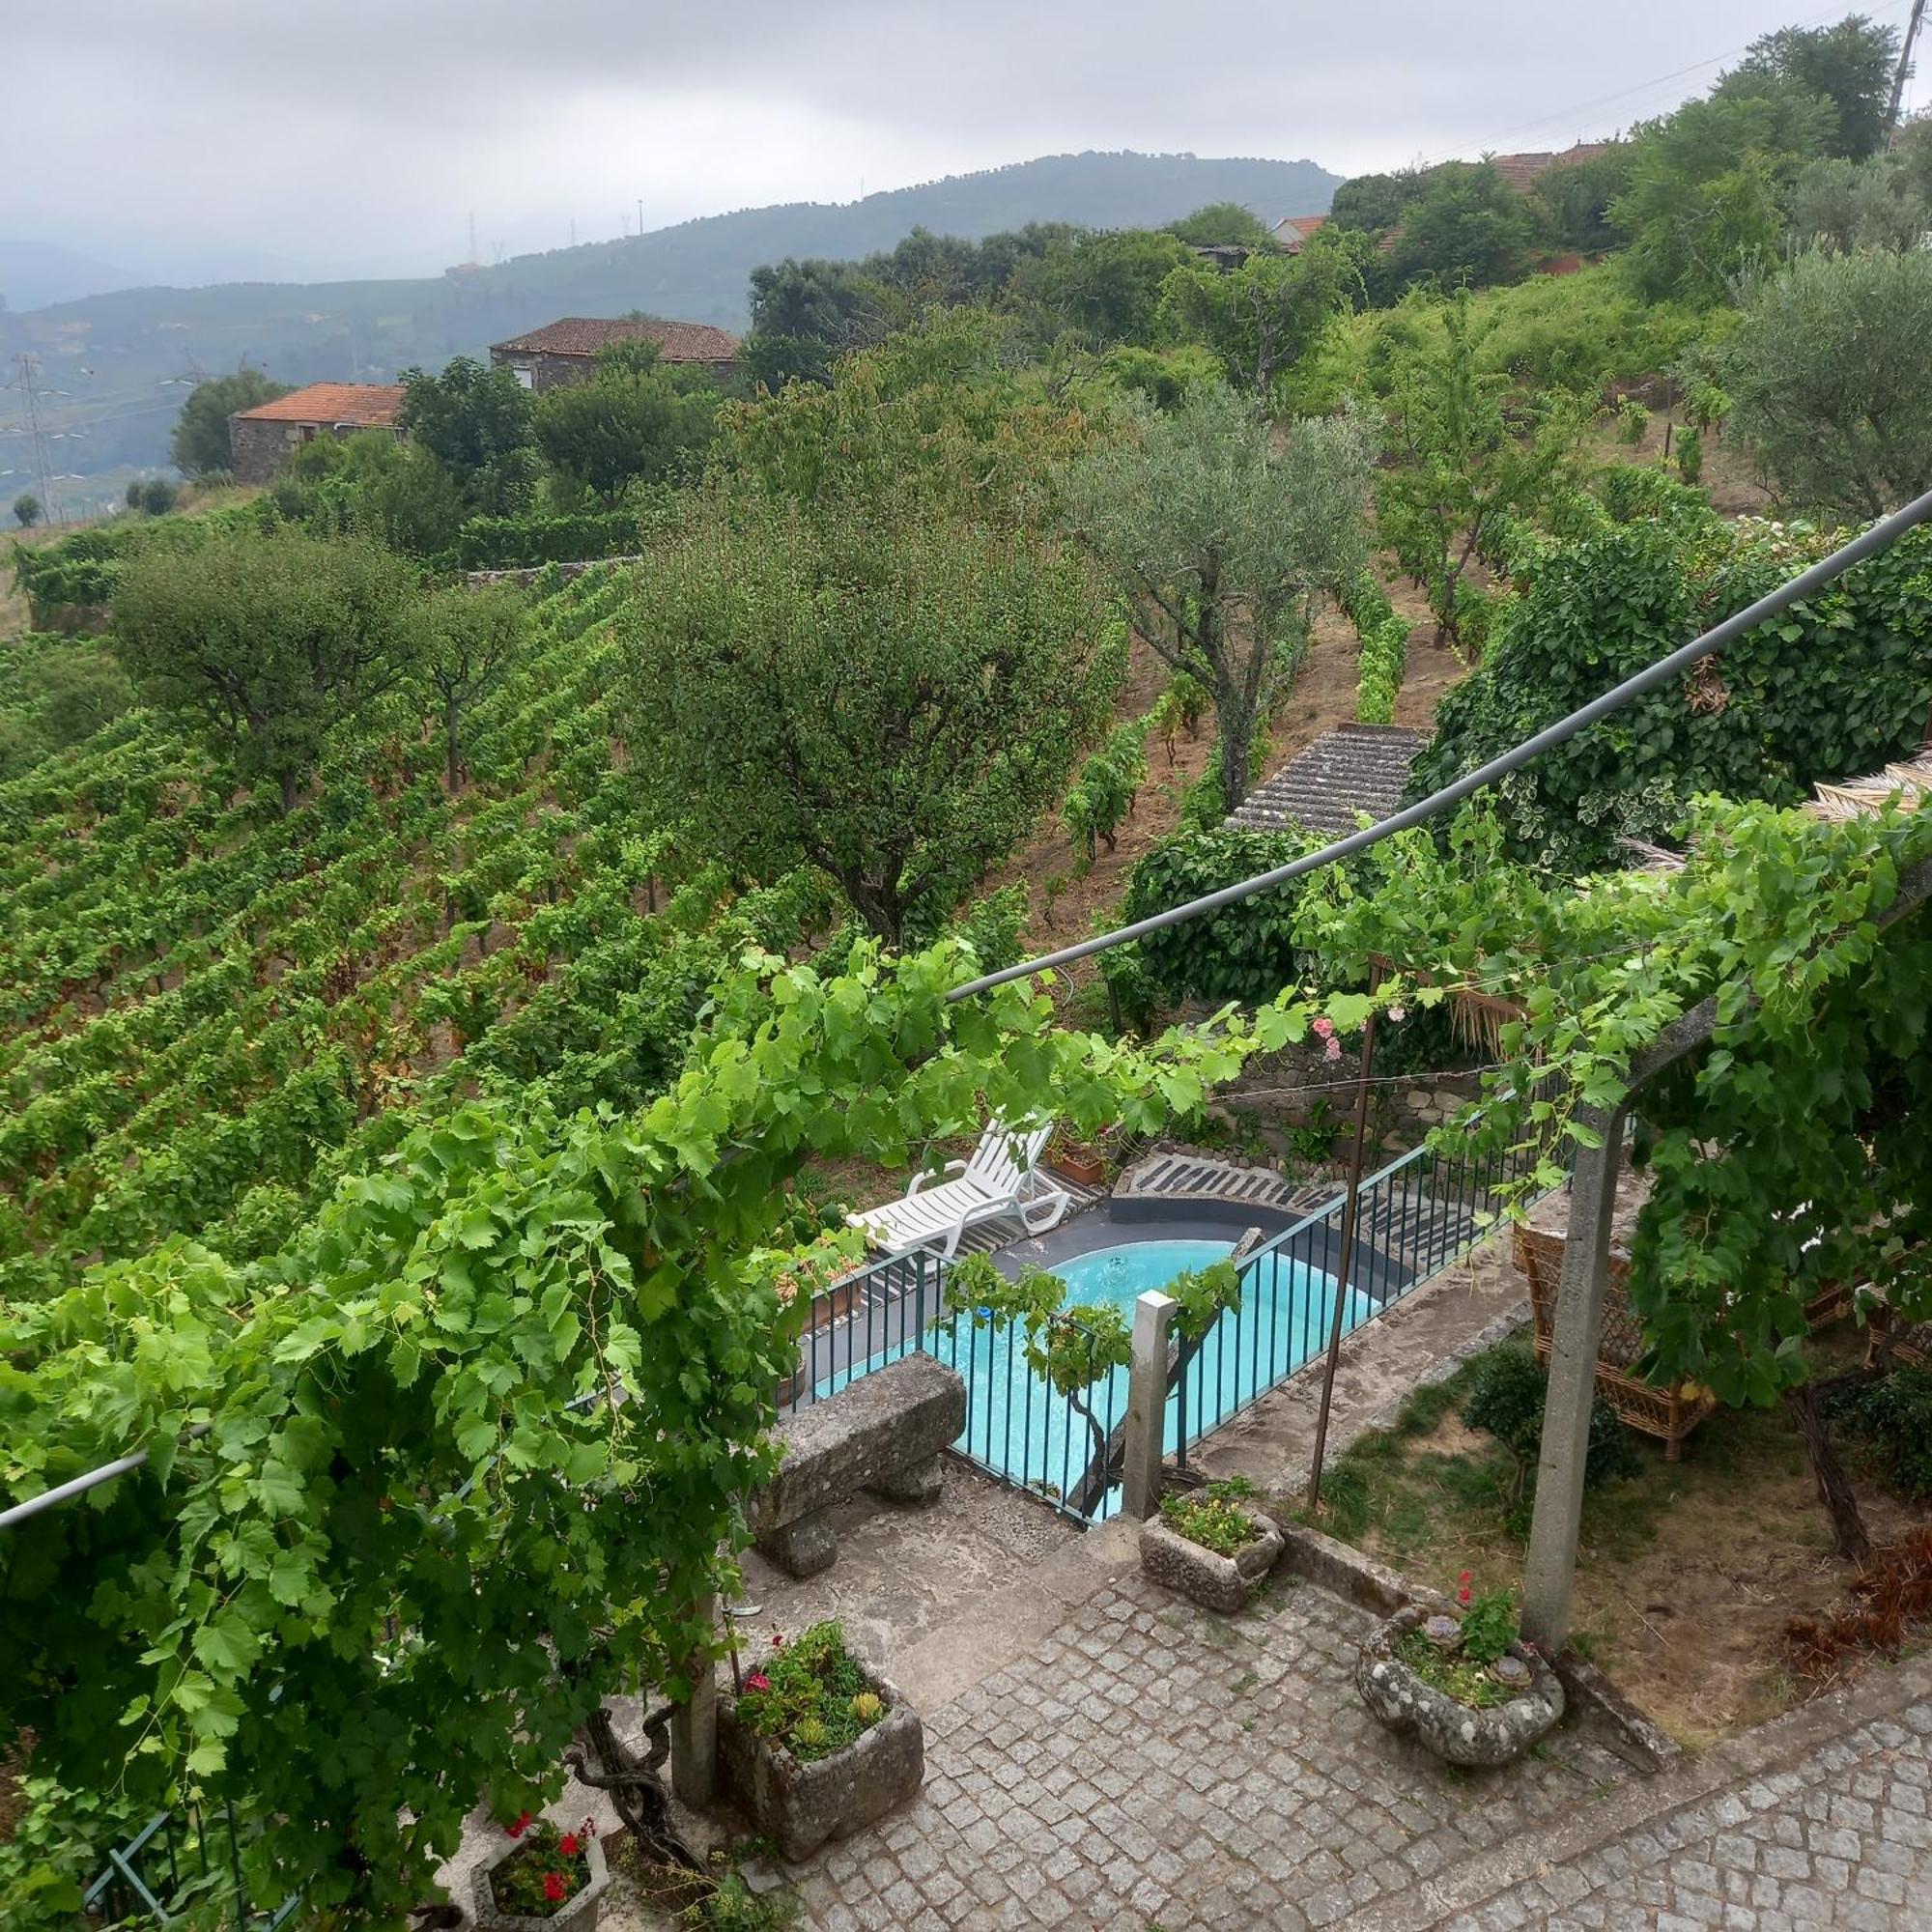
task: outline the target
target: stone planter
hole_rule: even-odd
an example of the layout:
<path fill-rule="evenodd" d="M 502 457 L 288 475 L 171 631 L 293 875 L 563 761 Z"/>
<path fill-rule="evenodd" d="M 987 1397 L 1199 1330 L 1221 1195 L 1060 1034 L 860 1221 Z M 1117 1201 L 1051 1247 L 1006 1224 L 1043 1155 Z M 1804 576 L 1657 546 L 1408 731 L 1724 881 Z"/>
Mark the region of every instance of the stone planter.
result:
<path fill-rule="evenodd" d="M 547 1918 L 498 1909 L 491 1885 L 493 1873 L 522 1847 L 510 1844 L 502 1856 L 476 1869 L 473 1879 L 474 1921 L 478 1932 L 595 1932 L 600 1920 L 602 1900 L 610 1883 L 610 1874 L 601 1842 L 593 1836 L 584 1846 L 590 1876 L 583 1889 Z"/>
<path fill-rule="evenodd" d="M 1530 1668 L 1531 1688 L 1500 1704 L 1482 1709 L 1466 1706 L 1422 1679 L 1395 1654 L 1402 1637 L 1421 1628 L 1428 1612 L 1419 1605 L 1400 1610 L 1362 1643 L 1355 1686 L 1373 1715 L 1393 1732 L 1409 1732 L 1435 1756 L 1463 1767 L 1496 1767 L 1519 1759 L 1560 1719 L 1566 1705 L 1562 1686 L 1548 1662 L 1521 1643 L 1511 1651 Z"/>
<path fill-rule="evenodd" d="M 1154 1581 L 1208 1609 L 1228 1614 L 1239 1611 L 1278 1560 L 1285 1547 L 1282 1532 L 1272 1520 L 1254 1510 L 1245 1509 L 1258 1527 L 1258 1537 L 1231 1556 L 1223 1556 L 1179 1534 L 1157 1514 L 1142 1522 L 1138 1533 L 1142 1571 Z"/>
<path fill-rule="evenodd" d="M 886 1715 L 852 1743 L 820 1759 L 803 1763 L 781 1745 L 754 1734 L 738 1720 L 734 1698 L 722 1696 L 718 1716 L 719 1763 L 726 1788 L 750 1809 L 762 1833 L 776 1841 L 787 1862 L 803 1861 L 829 1839 L 844 1837 L 873 1822 L 917 1793 L 923 1777 L 923 1734 L 922 1721 L 892 1684 L 866 1671 L 867 1686 L 885 1700 Z"/>

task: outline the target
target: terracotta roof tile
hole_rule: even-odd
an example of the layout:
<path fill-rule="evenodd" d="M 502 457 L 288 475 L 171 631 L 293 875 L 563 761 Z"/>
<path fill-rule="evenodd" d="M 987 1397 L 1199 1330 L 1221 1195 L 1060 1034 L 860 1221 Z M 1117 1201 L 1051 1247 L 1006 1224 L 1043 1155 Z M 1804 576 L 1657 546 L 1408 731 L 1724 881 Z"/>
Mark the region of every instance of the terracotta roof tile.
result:
<path fill-rule="evenodd" d="M 562 319 L 528 333 L 493 345 L 492 353 L 591 356 L 611 343 L 648 339 L 658 344 L 661 359 L 668 362 L 711 362 L 734 359 L 739 350 L 739 339 L 722 328 L 696 323 L 576 317 Z"/>
<path fill-rule="evenodd" d="M 405 394 L 400 385 L 324 383 L 310 384 L 273 400 L 235 413 L 235 419 L 348 424 L 372 427 L 388 426 L 395 422 Z"/>

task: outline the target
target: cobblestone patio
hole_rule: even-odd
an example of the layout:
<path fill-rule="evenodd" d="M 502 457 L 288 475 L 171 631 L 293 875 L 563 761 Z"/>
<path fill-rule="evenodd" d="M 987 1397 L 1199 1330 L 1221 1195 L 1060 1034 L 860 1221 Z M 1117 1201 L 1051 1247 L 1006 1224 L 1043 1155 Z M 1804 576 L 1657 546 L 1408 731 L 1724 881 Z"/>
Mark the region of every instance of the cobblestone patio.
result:
<path fill-rule="evenodd" d="M 1350 1677 L 1368 1613 L 1285 1578 L 1244 1615 L 1226 1621 L 1185 1605 L 1131 1573 L 1100 1592 L 1037 1649 L 928 1716 L 928 1780 L 918 1802 L 890 1822 L 792 1872 L 812 1925 L 836 1932 L 864 1928 L 1021 1927 L 1321 1927 L 1412 1889 L 1431 1874 L 1598 1803 L 1630 1774 L 1610 1753 L 1568 1732 L 1507 1776 L 1453 1773 L 1379 1729 L 1355 1699 Z"/>

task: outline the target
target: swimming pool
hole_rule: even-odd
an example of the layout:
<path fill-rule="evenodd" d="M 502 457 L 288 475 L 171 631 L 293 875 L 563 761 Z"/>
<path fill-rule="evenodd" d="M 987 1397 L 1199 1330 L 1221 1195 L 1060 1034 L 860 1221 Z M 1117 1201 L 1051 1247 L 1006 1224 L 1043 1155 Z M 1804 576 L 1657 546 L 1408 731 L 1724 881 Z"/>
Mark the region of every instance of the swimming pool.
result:
<path fill-rule="evenodd" d="M 1102 1446 L 1125 1419 L 1128 1372 L 1119 1367 L 1073 1401 L 1056 1392 L 1026 1362 L 1024 1336 L 976 1325 L 969 1311 L 958 1309 L 946 1317 L 927 1340 L 932 1354 L 959 1370 L 969 1389 L 967 1426 L 956 1447 L 1009 1480 L 1094 1516 L 1111 1515 L 1118 1506 L 1117 1490 L 1097 1507 L 1087 1487 L 1094 1478 Z M 1224 1312 L 1191 1354 L 1167 1406 L 1166 1442 L 1170 1453 L 1183 1437 L 1191 1443 L 1321 1350 L 1333 1313 L 1333 1278 L 1269 1249 L 1243 1265 L 1241 1308 Z M 1067 1284 L 1063 1306 L 1110 1303 L 1128 1317 L 1140 1293 L 1164 1288 L 1184 1270 L 1197 1270 L 1230 1255 L 1232 1242 L 1213 1239 L 1132 1241 L 1055 1263 L 1051 1271 Z M 1350 1329 L 1374 1313 L 1375 1303 L 1351 1291 L 1345 1320 Z"/>

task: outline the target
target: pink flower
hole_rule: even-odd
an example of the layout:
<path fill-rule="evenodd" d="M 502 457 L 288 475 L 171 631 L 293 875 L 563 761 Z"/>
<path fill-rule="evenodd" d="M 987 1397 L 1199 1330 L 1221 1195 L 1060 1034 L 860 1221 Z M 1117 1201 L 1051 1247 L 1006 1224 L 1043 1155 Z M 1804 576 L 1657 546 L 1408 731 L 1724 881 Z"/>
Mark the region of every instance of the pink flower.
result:
<path fill-rule="evenodd" d="M 1324 1060 L 1331 1063 L 1340 1061 L 1342 1054 L 1342 1047 L 1340 1039 L 1332 1037 L 1326 1040 L 1324 1051 Z"/>
<path fill-rule="evenodd" d="M 763 1673 L 756 1670 L 748 1675 L 745 1681 L 745 1687 L 748 1690 L 760 1691 L 770 1688 L 770 1679 Z"/>
<path fill-rule="evenodd" d="M 528 1829 L 532 1821 L 532 1814 L 525 1809 L 514 1823 L 505 1828 L 507 1835 L 513 1838 L 520 1838 Z"/>
<path fill-rule="evenodd" d="M 1406 1008 L 1400 1004 L 1394 1004 L 1387 1009 L 1386 1017 L 1391 1023 L 1401 1024 L 1406 1017 Z"/>
<path fill-rule="evenodd" d="M 568 1893 L 562 1873 L 551 1871 L 544 1875 L 544 1890 L 546 1899 L 553 1902 L 562 1901 Z"/>
<path fill-rule="evenodd" d="M 1335 1027 L 1333 1021 L 1323 1014 L 1316 1018 L 1312 1023 L 1313 1030 L 1317 1036 L 1324 1039 L 1331 1039 L 1335 1035 Z"/>

